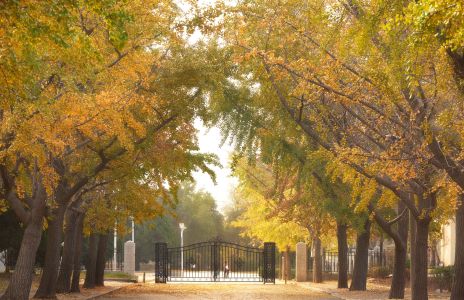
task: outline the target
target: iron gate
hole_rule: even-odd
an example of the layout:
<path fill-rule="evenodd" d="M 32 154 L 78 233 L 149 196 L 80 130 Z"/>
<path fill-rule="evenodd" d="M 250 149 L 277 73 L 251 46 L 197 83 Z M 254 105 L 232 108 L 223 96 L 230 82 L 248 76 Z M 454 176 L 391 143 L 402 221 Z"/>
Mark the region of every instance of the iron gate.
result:
<path fill-rule="evenodd" d="M 275 243 L 264 243 L 264 249 L 243 246 L 236 244 L 219 241 L 208 241 L 194 244 L 182 247 L 168 248 L 166 243 L 155 243 L 155 282 L 162 283 L 180 281 L 213 282 L 252 282 L 275 283 Z"/>

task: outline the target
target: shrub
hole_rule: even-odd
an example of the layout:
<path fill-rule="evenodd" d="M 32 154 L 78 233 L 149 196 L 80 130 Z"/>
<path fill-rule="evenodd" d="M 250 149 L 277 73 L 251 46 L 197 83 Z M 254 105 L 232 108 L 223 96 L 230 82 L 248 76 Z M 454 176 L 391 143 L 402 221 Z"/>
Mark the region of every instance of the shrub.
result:
<path fill-rule="evenodd" d="M 369 270 L 369 276 L 375 278 L 385 278 L 389 276 L 392 272 L 391 268 L 387 266 L 377 266 L 375 267 L 371 267 Z"/>
<path fill-rule="evenodd" d="M 444 289 L 451 291 L 452 285 L 454 278 L 454 266 L 448 266 L 444 267 L 436 267 L 432 269 L 431 269 L 430 273 L 432 276 L 437 282 L 439 286 L 440 292 Z"/>

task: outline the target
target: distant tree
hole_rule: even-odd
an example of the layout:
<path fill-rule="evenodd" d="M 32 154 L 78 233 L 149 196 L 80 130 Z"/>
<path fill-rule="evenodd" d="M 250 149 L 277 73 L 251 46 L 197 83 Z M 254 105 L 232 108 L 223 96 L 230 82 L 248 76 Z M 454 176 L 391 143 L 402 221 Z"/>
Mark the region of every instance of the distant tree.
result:
<path fill-rule="evenodd" d="M 233 196 L 232 204 L 226 207 L 224 213 L 225 218 L 224 227 L 224 240 L 230 242 L 243 245 L 247 245 L 251 243 L 251 238 L 241 235 L 241 229 L 233 224 L 238 221 L 242 214 L 244 214 L 246 209 L 242 206 L 239 205 L 240 199 L 239 195 L 235 192 Z"/>
<path fill-rule="evenodd" d="M 224 230 L 224 217 L 217 209 L 216 203 L 213 197 L 209 193 L 201 191 L 195 191 L 193 184 L 186 184 L 179 190 L 179 203 L 176 212 L 177 222 L 184 222 L 187 228 L 184 234 L 184 244 L 188 244 L 195 243 L 216 238 L 222 238 Z"/>
<path fill-rule="evenodd" d="M 137 225 L 135 229 L 136 239 L 136 263 L 154 261 L 154 244 L 157 242 L 164 242 L 168 243 L 168 247 L 175 247 L 180 245 L 179 223 L 183 222 L 187 228 L 184 232 L 184 245 L 205 241 L 217 238 L 224 240 L 232 235 L 225 235 L 224 224 L 224 216 L 217 209 L 215 199 L 207 192 L 195 190 L 193 183 L 184 182 L 178 192 L 176 207 L 171 212 L 166 212 L 163 216 L 149 220 Z"/>

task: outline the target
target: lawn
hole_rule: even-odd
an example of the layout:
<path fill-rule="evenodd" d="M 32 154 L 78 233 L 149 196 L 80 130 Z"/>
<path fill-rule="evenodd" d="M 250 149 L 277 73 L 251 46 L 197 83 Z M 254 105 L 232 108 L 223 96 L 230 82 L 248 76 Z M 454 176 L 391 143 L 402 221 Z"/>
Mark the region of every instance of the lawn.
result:
<path fill-rule="evenodd" d="M 123 272 L 105 272 L 105 276 L 104 274 L 106 280 L 116 279 L 119 280 L 136 280 L 137 278 L 137 276 L 128 274 Z"/>

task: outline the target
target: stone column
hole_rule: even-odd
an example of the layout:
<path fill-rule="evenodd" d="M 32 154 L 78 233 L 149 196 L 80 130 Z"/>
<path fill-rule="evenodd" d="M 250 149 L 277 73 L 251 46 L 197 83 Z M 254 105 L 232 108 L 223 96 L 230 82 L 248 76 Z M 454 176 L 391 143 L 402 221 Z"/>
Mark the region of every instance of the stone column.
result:
<path fill-rule="evenodd" d="M 306 244 L 302 242 L 298 242 L 296 246 L 296 281 L 299 282 L 303 282 L 307 280 L 307 253 Z"/>
<path fill-rule="evenodd" d="M 124 273 L 133 274 L 135 273 L 135 243 L 132 241 L 127 241 L 124 245 L 124 265 L 123 269 Z"/>
<path fill-rule="evenodd" d="M 0 252 L 0 256 L 3 256 L 5 262 L 4 264 L 1 260 L 0 263 L 0 273 L 1 273 L 5 272 L 6 268 L 7 260 L 8 262 L 7 254 L 7 250 L 6 250 L 2 252 Z"/>

